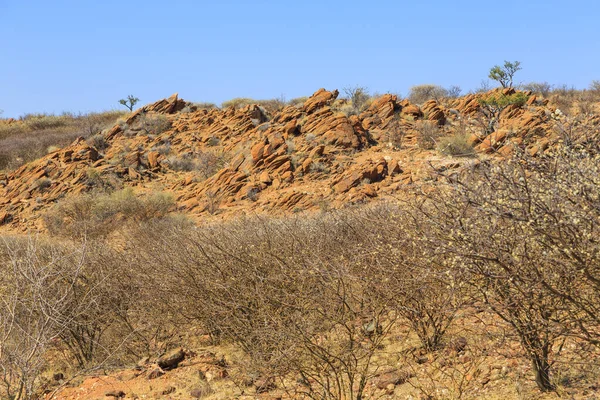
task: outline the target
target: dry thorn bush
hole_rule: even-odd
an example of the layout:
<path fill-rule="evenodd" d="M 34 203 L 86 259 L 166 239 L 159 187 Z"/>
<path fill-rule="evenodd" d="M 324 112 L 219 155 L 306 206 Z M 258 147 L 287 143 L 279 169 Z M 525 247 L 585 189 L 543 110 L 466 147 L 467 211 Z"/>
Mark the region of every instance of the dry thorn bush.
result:
<path fill-rule="evenodd" d="M 170 195 L 163 193 L 156 193 L 152 195 L 141 197 L 136 196 L 131 189 L 124 189 L 109 194 L 103 193 L 93 193 L 81 195 L 70 199 L 66 199 L 60 202 L 44 215 L 44 221 L 47 229 L 53 235 L 71 238 L 79 240 L 87 238 L 103 237 L 120 228 L 124 222 L 141 222 L 156 218 L 165 217 L 173 207 L 173 199 Z"/>
<path fill-rule="evenodd" d="M 415 126 L 417 133 L 416 141 L 419 148 L 427 150 L 431 150 L 435 148 L 441 136 L 440 130 L 436 122 L 423 120 L 421 121 L 416 121 Z"/>
<path fill-rule="evenodd" d="M 598 246 L 591 238 L 595 236 L 596 225 L 600 217 L 597 197 L 592 188 L 598 185 L 598 157 L 560 147 L 550 159 L 532 159 L 523 155 L 505 165 L 492 166 L 460 179 L 445 190 L 438 190 L 425 197 L 419 208 L 420 216 L 429 222 L 429 237 L 434 247 L 472 277 L 469 282 L 494 313 L 514 329 L 528 358 L 532 363 L 537 385 L 543 391 L 555 390 L 551 375 L 553 357 L 560 357 L 555 348 L 560 342 L 574 336 L 594 344 L 598 344 L 599 271 L 597 267 Z"/>

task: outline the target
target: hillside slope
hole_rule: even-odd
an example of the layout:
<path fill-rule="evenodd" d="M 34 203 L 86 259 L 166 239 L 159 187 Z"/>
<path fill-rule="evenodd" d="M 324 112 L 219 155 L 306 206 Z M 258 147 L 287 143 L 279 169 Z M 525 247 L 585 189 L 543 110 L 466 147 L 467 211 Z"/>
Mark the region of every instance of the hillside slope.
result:
<path fill-rule="evenodd" d="M 478 113 L 479 99 L 491 93 L 471 95 L 449 101 L 444 105 L 432 100 L 418 106 L 389 94 L 376 98 L 365 111 L 356 114 L 345 100 L 337 100 L 338 92 L 319 89 L 302 105 L 285 107 L 272 114 L 256 105 L 235 109 L 200 109 L 175 95 L 138 109 L 119 124 L 86 141 L 81 138 L 69 145 L 0 177 L 0 224 L 9 229 L 44 229 L 40 216 L 62 198 L 94 190 L 133 187 L 138 193 L 163 191 L 174 193 L 178 210 L 194 217 L 213 215 L 225 217 L 241 213 L 280 213 L 323 208 L 335 208 L 393 195 L 399 186 L 429 177 L 434 170 L 445 170 L 476 164 L 490 155 L 502 157 L 510 154 L 516 145 L 533 153 L 543 150 L 560 138 L 551 130 L 557 116 L 547 102 L 530 95 L 525 106 L 509 106 L 500 115 L 498 129 L 487 137 L 482 136 L 482 122 Z M 431 135 L 434 141 L 443 136 L 467 135 L 480 156 L 473 158 L 443 156 L 434 150 L 425 150 L 417 144 L 425 135 Z"/>

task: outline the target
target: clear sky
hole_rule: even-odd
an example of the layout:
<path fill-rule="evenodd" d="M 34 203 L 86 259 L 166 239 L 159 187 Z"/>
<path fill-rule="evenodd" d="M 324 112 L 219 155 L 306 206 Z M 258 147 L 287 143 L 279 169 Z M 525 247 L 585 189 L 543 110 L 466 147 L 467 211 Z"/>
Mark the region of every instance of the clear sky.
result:
<path fill-rule="evenodd" d="M 600 0 L 478 0 L 384 0 L 380 1 L 326 0 L 219 0 L 0 0 L 0 109 L 4 110 L 3 117 L 16 117 L 28 112 L 96 111 L 119 108 L 117 101 L 129 94 L 139 97 L 141 103 L 149 103 L 177 92 L 186 100 L 220 102 L 235 97 L 272 98 L 284 95 L 287 99 L 311 94 L 320 87 L 332 89 L 358 85 L 368 87 L 371 92 L 394 92 L 406 95 L 411 86 L 426 83 L 460 86 L 464 92 L 479 87 L 491 67 L 506 60 L 520 60 L 524 69 L 515 76 L 518 82 L 540 81 L 586 88 L 593 79 L 600 79 Z"/>

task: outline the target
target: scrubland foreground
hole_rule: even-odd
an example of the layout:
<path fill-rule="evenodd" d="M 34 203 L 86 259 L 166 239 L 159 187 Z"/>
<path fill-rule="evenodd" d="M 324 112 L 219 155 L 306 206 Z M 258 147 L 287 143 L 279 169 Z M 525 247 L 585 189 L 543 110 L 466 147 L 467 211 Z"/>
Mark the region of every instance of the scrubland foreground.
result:
<path fill-rule="evenodd" d="M 13 399 L 194 398 L 219 399 L 595 399 L 600 394 L 600 190 L 600 120 L 589 97 L 568 98 L 566 93 L 538 94 L 508 88 L 454 98 L 400 100 L 394 95 L 336 100 L 338 93 L 320 90 L 308 99 L 291 104 L 235 105 L 223 110 L 184 102 L 175 96 L 141 108 L 113 125 L 0 175 L 0 218 L 4 229 L 0 251 L 0 397 Z M 13 127 L 27 121 L 3 121 L 7 138 L 20 137 Z"/>

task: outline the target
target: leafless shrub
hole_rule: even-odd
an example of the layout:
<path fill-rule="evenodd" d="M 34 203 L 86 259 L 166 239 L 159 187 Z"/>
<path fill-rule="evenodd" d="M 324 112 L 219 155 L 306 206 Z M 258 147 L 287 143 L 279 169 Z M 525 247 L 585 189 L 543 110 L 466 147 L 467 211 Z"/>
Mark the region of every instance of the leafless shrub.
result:
<path fill-rule="evenodd" d="M 35 131 L 23 133 L 22 135 L 11 136 L 4 139 L 0 140 L 0 169 L 6 168 L 10 169 L 14 169 L 26 163 L 46 155 L 48 147 L 53 146 L 64 146 L 73 142 L 80 134 L 77 130 L 70 131 Z"/>
<path fill-rule="evenodd" d="M 91 146 L 95 148 L 99 151 L 101 151 L 105 150 L 108 146 L 108 144 L 103 134 L 99 133 L 92 135 L 89 139 L 88 137 L 87 143 Z"/>
<path fill-rule="evenodd" d="M 177 171 L 196 171 L 201 175 L 202 179 L 208 179 L 224 167 L 228 159 L 225 153 L 219 153 L 211 151 L 203 152 L 195 154 L 189 154 L 181 156 L 172 156 L 168 158 L 169 167 Z"/>
<path fill-rule="evenodd" d="M 441 135 L 438 125 L 433 121 L 428 121 L 425 120 L 421 121 L 416 121 L 415 128 L 417 132 L 417 135 L 416 139 L 418 147 L 423 149 L 430 150 L 435 148 L 439 139 Z"/>
<path fill-rule="evenodd" d="M 300 97 L 294 98 L 288 101 L 288 105 L 295 106 L 302 106 L 308 99 L 308 97 L 304 96 L 305 97 Z"/>
<path fill-rule="evenodd" d="M 437 146 L 437 150 L 442 154 L 451 156 L 456 157 L 474 157 L 476 154 L 475 150 L 471 144 L 469 140 L 469 135 L 462 133 L 458 133 L 453 135 L 443 137 L 438 140 Z"/>
<path fill-rule="evenodd" d="M 330 170 L 326 163 L 321 162 L 317 161 L 310 164 L 309 171 L 313 173 L 329 173 Z"/>
<path fill-rule="evenodd" d="M 260 192 L 260 190 L 258 188 L 254 187 L 250 188 L 249 188 L 246 193 L 246 198 L 251 201 L 255 203 L 258 199 L 258 195 Z"/>
<path fill-rule="evenodd" d="M 403 143 L 404 137 L 406 133 L 401 125 L 400 120 L 400 116 L 397 114 L 395 114 L 390 122 L 387 127 L 385 134 L 385 140 L 388 144 L 390 146 L 395 149 L 401 149 Z"/>
<path fill-rule="evenodd" d="M 160 114 L 150 115 L 145 113 L 138 119 L 138 123 L 140 127 L 146 134 L 151 135 L 157 135 L 171 128 L 171 123 L 166 116 Z"/>
<path fill-rule="evenodd" d="M 321 224 L 316 219 L 304 224 L 301 219 L 289 221 L 267 221 L 256 219 L 252 221 L 240 221 L 226 225 L 208 226 L 193 232 L 174 232 L 174 238 L 160 241 L 161 247 L 143 264 L 162 265 L 168 276 L 161 286 L 165 291 L 162 295 L 171 296 L 170 306 L 186 311 L 186 317 L 195 319 L 215 337 L 236 342 L 250 355 L 257 369 L 271 376 L 285 376 L 292 372 L 300 377 L 304 385 L 285 387 L 293 394 L 316 399 L 361 398 L 373 370 L 371 360 L 395 321 L 378 294 L 368 289 L 376 285 L 368 283 L 369 277 L 362 272 L 367 264 L 355 254 L 350 243 L 357 244 L 356 229 L 360 221 L 353 221 L 354 229 L 347 225 L 350 221 L 331 221 Z M 192 308 L 185 306 L 190 301 L 197 305 Z M 349 242 L 341 248 L 334 243 Z M 138 238 L 145 242 L 152 239 Z"/>
<path fill-rule="evenodd" d="M 43 191 L 51 186 L 52 182 L 51 179 L 47 178 L 40 178 L 34 182 L 35 189 L 36 189 L 39 191 Z"/>
<path fill-rule="evenodd" d="M 118 363 L 132 347 L 128 344 L 141 328 L 141 324 L 134 328 L 131 322 L 136 318 L 130 314 L 130 309 L 139 296 L 136 282 L 127 278 L 132 274 L 126 267 L 128 263 L 127 259 L 103 243 L 90 241 L 85 244 L 79 279 L 71 285 L 69 297 L 64 300 L 67 311 L 68 323 L 59 335 L 62 344 L 80 368 L 88 368 L 107 363 L 111 359 Z M 129 345 L 124 349 L 120 349 L 125 343 Z"/>
<path fill-rule="evenodd" d="M 68 362 L 73 362 L 81 368 L 94 368 L 110 365 L 126 359 L 130 362 L 136 358 L 134 338 L 138 340 L 146 326 L 134 317 L 140 313 L 140 308 L 133 310 L 131 306 L 140 299 L 138 288 L 130 278 L 131 271 L 124 267 L 129 265 L 129 260 L 114 250 L 98 242 L 86 242 L 76 246 L 66 243 L 49 243 L 37 238 L 5 238 L 0 247 L 0 273 L 3 277 L 0 289 L 3 300 L 0 305 L 0 394 L 3 398 L 20 399 L 38 398 L 40 387 L 46 384 L 41 376 L 48 366 L 48 361 L 56 358 L 59 354 Z"/>
<path fill-rule="evenodd" d="M 370 97 L 367 87 L 356 86 L 352 87 L 347 87 L 343 88 L 346 98 L 351 106 L 355 114 L 359 113 L 364 110 L 368 102 L 372 98 Z"/>
<path fill-rule="evenodd" d="M 590 127 L 581 124 L 578 119 L 569 119 L 567 120 L 563 120 L 555 121 L 554 130 L 559 136 L 563 145 L 568 149 L 576 151 L 583 151 L 594 156 L 600 153 L 600 127 Z"/>
<path fill-rule="evenodd" d="M 254 104 L 258 104 L 258 101 L 250 98 L 235 98 L 230 100 L 229 100 L 222 103 L 221 106 L 222 109 L 233 107 L 236 109 L 241 108 L 245 106 Z"/>
<path fill-rule="evenodd" d="M 206 211 L 210 213 L 212 215 L 216 214 L 219 210 L 221 203 L 221 195 L 215 191 L 209 190 L 205 193 L 204 197 L 206 204 Z"/>
<path fill-rule="evenodd" d="M 169 167 L 175 171 L 187 171 L 185 172 L 193 171 L 196 167 L 196 165 L 193 158 L 188 155 L 182 156 L 170 156 L 167 160 Z"/>
<path fill-rule="evenodd" d="M 266 100 L 260 100 L 256 103 L 269 113 L 272 114 L 278 111 L 284 107 L 285 107 L 287 103 L 284 96 L 283 95 L 278 98 Z"/>
<path fill-rule="evenodd" d="M 482 80 L 479 87 L 475 89 L 474 93 L 485 93 L 489 92 L 492 88 L 491 84 L 489 80 Z"/>
<path fill-rule="evenodd" d="M 75 117 L 76 124 L 81 132 L 83 137 L 90 137 L 99 134 L 102 130 L 110 127 L 116 120 L 124 115 L 124 113 L 119 111 L 106 111 L 108 112 L 97 113 L 81 114 Z"/>
<path fill-rule="evenodd" d="M 73 288 L 80 276 L 82 264 L 79 253 L 66 253 L 48 246 L 43 246 L 35 239 L 21 240 L 5 238 L 0 249 L 0 273 L 3 278 L 0 287 L 2 298 L 0 305 L 0 394 L 3 398 L 18 399 L 30 399 L 36 396 L 41 382 L 40 377 L 46 365 L 45 353 L 53 347 L 55 342 L 70 324 L 69 309 L 66 301 L 70 296 Z"/>
<path fill-rule="evenodd" d="M 44 216 L 44 223 L 51 234 L 79 239 L 89 237 L 102 237 L 117 229 L 124 221 L 146 221 L 150 219 L 164 217 L 169 211 L 173 204 L 173 200 L 170 196 L 160 193 L 141 198 L 134 195 L 131 189 L 114 192 L 110 195 L 102 194 L 87 194 L 60 202 Z"/>
<path fill-rule="evenodd" d="M 462 90 L 459 86 L 453 85 L 446 89 L 446 97 L 452 99 L 460 97 Z"/>
<path fill-rule="evenodd" d="M 591 115 L 595 113 L 594 101 L 595 100 L 589 97 L 591 96 L 582 96 L 578 99 L 577 106 L 578 108 L 580 113 L 587 116 Z"/>
<path fill-rule="evenodd" d="M 549 96 L 553 89 L 553 85 L 552 85 L 547 82 L 529 82 L 531 83 L 524 84 L 519 86 L 520 89 L 526 91 L 530 91 L 535 94 L 540 95 L 546 98 Z"/>
<path fill-rule="evenodd" d="M 21 119 L 25 124 L 30 131 L 39 130 L 51 129 L 56 128 L 67 126 L 73 118 L 72 114 L 65 113 L 62 115 L 36 114 L 28 114 L 24 115 Z"/>
<path fill-rule="evenodd" d="M 576 334 L 585 340 L 598 344 L 598 297 L 597 245 L 589 240 L 599 218 L 596 196 L 589 197 L 589 188 L 597 186 L 597 158 L 565 149 L 559 163 L 555 158 L 537 161 L 523 157 L 504 166 L 499 165 L 484 169 L 475 175 L 461 179 L 451 189 L 434 191 L 420 206 L 420 218 L 427 218 L 432 245 L 448 257 L 454 257 L 456 268 L 465 270 L 472 278 L 471 283 L 493 312 L 514 329 L 532 365 L 538 387 L 543 391 L 554 390 L 555 386 L 551 377 L 552 356 L 559 357 L 554 348 L 560 339 Z"/>
<path fill-rule="evenodd" d="M 589 88 L 589 90 L 595 93 L 596 94 L 600 94 L 600 80 L 594 80 L 590 83 Z"/>
<path fill-rule="evenodd" d="M 408 98 L 411 103 L 418 104 L 422 104 L 429 100 L 435 100 L 439 102 L 445 98 L 450 97 L 458 97 L 461 91 L 461 89 L 455 86 L 451 87 L 451 92 L 448 90 L 438 85 L 426 84 L 411 87 L 409 93 Z"/>
<path fill-rule="evenodd" d="M 235 98 L 230 100 L 226 101 L 221 104 L 221 108 L 225 109 L 232 107 L 238 109 L 251 105 L 257 105 L 261 107 L 268 112 L 272 113 L 277 111 L 286 105 L 285 99 L 281 98 L 265 100 L 259 100 L 248 98 Z"/>
<path fill-rule="evenodd" d="M 191 105 L 199 109 L 209 109 L 218 108 L 215 103 L 209 102 L 195 102 Z"/>

